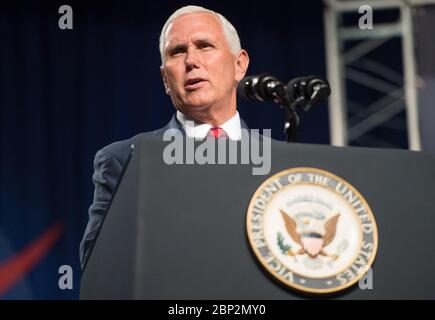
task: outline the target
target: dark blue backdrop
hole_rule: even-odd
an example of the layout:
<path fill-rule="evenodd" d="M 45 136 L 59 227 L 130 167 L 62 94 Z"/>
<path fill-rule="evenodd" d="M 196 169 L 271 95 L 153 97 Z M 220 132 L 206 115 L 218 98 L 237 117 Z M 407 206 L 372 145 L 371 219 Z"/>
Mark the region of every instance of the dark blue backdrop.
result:
<path fill-rule="evenodd" d="M 98 149 L 111 142 L 130 137 L 138 133 L 158 128 L 167 123 L 174 112 L 169 97 L 165 95 L 159 72 L 160 60 L 158 48 L 158 39 L 161 28 L 167 17 L 176 9 L 187 4 L 199 4 L 222 13 L 238 28 L 243 47 L 249 51 L 251 60 L 250 74 L 267 71 L 286 81 L 296 76 L 314 73 L 325 77 L 322 1 L 268 1 L 266 6 L 247 1 L 147 1 L 97 1 L 28 2 L 18 1 L 0 5 L 0 137 L 1 141 L 0 174 L 0 298 L 77 298 L 80 278 L 78 248 L 87 220 L 87 210 L 92 200 L 93 188 L 91 179 L 93 156 Z M 282 112 L 273 104 L 239 104 L 239 112 L 251 128 L 272 128 L 274 138 L 281 139 Z M 329 143 L 326 104 L 313 109 L 304 119 L 299 141 L 313 143 Z M 71 4 L 74 15 L 74 30 L 58 29 L 58 10 L 61 4 Z M 71 265 L 74 272 L 74 290 L 60 290 L 58 286 L 58 268 L 62 265 Z"/>

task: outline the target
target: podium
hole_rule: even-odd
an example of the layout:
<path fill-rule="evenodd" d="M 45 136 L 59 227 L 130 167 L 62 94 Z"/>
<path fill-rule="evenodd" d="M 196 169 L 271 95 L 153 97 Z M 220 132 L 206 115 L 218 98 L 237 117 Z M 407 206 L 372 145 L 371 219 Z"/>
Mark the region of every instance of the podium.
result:
<path fill-rule="evenodd" d="M 139 135 L 132 154 L 119 182 L 89 259 L 82 273 L 80 299 L 267 299 L 291 300 L 313 297 L 328 297 L 340 299 L 435 299 L 435 254 L 432 247 L 435 243 L 435 155 L 411 151 L 299 144 L 291 144 L 275 141 L 271 143 L 271 171 L 266 175 L 252 175 L 252 165 L 227 165 L 211 164 L 199 165 L 177 164 L 169 165 L 164 162 L 162 155 L 167 144 L 160 136 Z M 338 293 L 326 295 L 308 295 L 283 285 L 267 273 L 257 261 L 247 240 L 246 219 L 248 205 L 254 193 L 267 178 L 278 172 L 294 167 L 311 167 L 328 171 L 348 181 L 364 196 L 375 216 L 379 237 L 377 256 L 372 266 L 373 289 L 362 290 L 356 285 Z"/>

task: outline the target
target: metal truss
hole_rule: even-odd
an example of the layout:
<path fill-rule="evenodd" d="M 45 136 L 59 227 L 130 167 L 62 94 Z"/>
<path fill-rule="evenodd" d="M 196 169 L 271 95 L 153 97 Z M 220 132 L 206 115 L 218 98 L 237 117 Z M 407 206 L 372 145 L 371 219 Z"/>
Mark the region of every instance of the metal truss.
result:
<path fill-rule="evenodd" d="M 341 0 L 324 0 L 325 8 L 324 15 L 326 52 L 327 60 L 327 71 L 332 90 L 329 106 L 330 136 L 332 145 L 342 146 L 349 145 L 356 141 L 368 146 L 393 147 L 398 147 L 383 137 L 371 135 L 372 130 L 379 127 L 387 127 L 407 131 L 409 150 L 421 150 L 417 96 L 417 82 L 416 63 L 414 50 L 415 46 L 413 32 L 413 6 L 435 4 L 434 0 L 379 0 L 373 1 Z M 364 5 L 369 5 L 373 10 L 373 16 L 380 10 L 399 10 L 399 21 L 374 24 L 371 30 L 359 29 L 357 20 L 355 26 L 343 25 L 343 16 L 350 13 L 358 13 L 358 9 Z M 382 63 L 369 58 L 368 54 L 383 45 L 391 39 L 401 37 L 401 50 L 403 70 L 399 72 Z M 367 89 L 378 91 L 382 97 L 369 105 L 363 105 L 347 100 L 346 81 L 352 81 Z M 395 117 L 406 109 L 406 124 L 402 124 Z M 359 42 L 346 50 L 347 44 Z"/>

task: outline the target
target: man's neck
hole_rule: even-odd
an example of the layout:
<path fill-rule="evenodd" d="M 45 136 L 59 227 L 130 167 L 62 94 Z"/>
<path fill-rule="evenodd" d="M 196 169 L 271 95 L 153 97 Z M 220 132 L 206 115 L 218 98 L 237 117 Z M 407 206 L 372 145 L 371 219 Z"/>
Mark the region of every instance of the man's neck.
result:
<path fill-rule="evenodd" d="M 214 126 L 209 123 L 202 122 L 185 115 L 178 110 L 176 116 L 179 122 L 183 127 L 188 137 L 195 138 L 204 139 L 209 132 L 212 127 Z M 236 110 L 235 115 L 227 121 L 218 126 L 224 130 L 230 139 L 236 141 L 241 139 L 241 123 L 239 115 Z"/>
<path fill-rule="evenodd" d="M 224 114 L 220 113 L 216 114 L 204 113 L 198 113 L 182 112 L 186 117 L 191 119 L 200 123 L 205 123 L 209 124 L 213 127 L 218 127 L 225 123 L 233 117 L 234 117 L 236 113 L 236 109 L 233 110 Z"/>

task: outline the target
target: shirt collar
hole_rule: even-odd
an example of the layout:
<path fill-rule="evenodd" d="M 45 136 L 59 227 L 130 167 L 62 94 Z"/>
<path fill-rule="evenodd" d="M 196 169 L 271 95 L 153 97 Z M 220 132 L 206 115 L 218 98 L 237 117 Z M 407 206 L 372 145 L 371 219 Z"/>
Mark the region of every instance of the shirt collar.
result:
<path fill-rule="evenodd" d="M 188 137 L 192 138 L 203 139 L 206 137 L 209 131 L 212 127 L 210 124 L 199 122 L 195 120 L 188 117 L 178 110 L 176 116 L 179 121 L 183 127 Z M 226 122 L 219 127 L 224 129 L 230 139 L 236 141 L 241 140 L 241 123 L 239 114 L 236 110 L 236 114 Z"/>

